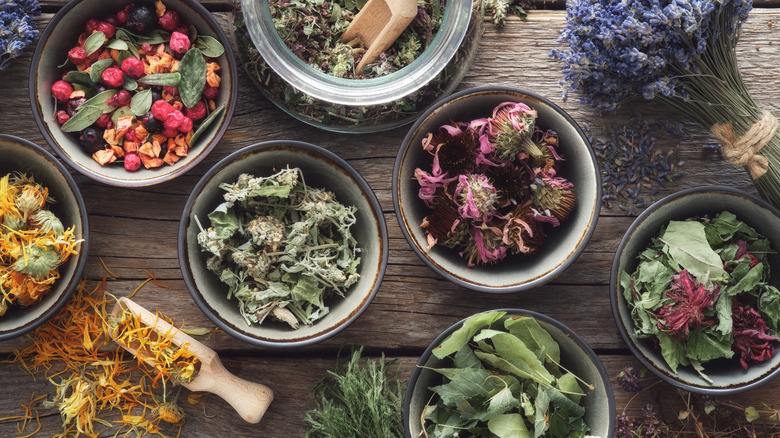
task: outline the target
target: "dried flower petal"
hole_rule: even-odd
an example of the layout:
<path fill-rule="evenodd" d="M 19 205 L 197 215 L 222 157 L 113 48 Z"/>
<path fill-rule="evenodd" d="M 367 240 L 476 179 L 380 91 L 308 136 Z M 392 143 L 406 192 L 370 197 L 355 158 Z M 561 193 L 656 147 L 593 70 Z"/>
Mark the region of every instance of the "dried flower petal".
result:
<path fill-rule="evenodd" d="M 733 326 L 732 330 L 734 341 L 731 349 L 740 355 L 740 363 L 746 370 L 749 362 L 762 362 L 768 360 L 773 356 L 775 349 L 773 342 L 779 340 L 778 337 L 771 335 L 768 327 L 758 312 L 754 309 L 748 306 L 743 306 L 735 299 L 732 306 L 732 316 Z"/>
<path fill-rule="evenodd" d="M 666 296 L 674 301 L 662 307 L 658 313 L 658 326 L 660 330 L 674 334 L 680 337 L 687 336 L 691 330 L 703 325 L 712 325 L 714 321 L 706 316 L 705 312 L 712 309 L 715 301 L 721 292 L 716 284 L 712 290 L 707 289 L 703 284 L 697 284 L 695 279 L 691 276 L 687 270 L 683 270 L 673 277 L 670 287 L 666 292 Z"/>

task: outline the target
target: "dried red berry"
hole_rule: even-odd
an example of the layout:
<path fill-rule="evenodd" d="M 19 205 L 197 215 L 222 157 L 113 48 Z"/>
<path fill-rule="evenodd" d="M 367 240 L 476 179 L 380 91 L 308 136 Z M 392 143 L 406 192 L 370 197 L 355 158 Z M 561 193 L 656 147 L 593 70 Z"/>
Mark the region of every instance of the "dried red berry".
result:
<path fill-rule="evenodd" d="M 173 138 L 180 133 L 179 132 L 177 128 L 170 128 L 164 127 L 161 132 L 161 134 L 168 138 Z"/>
<path fill-rule="evenodd" d="M 185 108 L 184 115 L 191 119 L 192 121 L 196 121 L 200 120 L 205 117 L 206 113 L 206 106 L 203 101 L 199 101 L 191 108 Z"/>
<path fill-rule="evenodd" d="M 137 79 L 145 75 L 145 67 L 143 62 L 137 58 L 133 57 L 128 57 L 122 61 L 121 65 L 121 69 L 124 73 L 132 78 Z"/>
<path fill-rule="evenodd" d="M 129 153 L 124 156 L 124 166 L 127 171 L 136 171 L 140 168 L 141 164 L 141 160 L 138 154 L 133 153 Z"/>
<path fill-rule="evenodd" d="M 185 116 L 178 127 L 178 130 L 183 133 L 186 133 L 193 129 L 193 120 Z"/>
<path fill-rule="evenodd" d="M 104 21 L 98 24 L 97 29 L 98 31 L 103 32 L 108 39 L 113 38 L 115 34 L 116 30 L 116 26 Z"/>
<path fill-rule="evenodd" d="M 88 54 L 87 60 L 89 63 L 93 63 L 97 61 L 99 58 L 102 52 L 101 50 L 96 50 L 96 51 L 89 55 Z"/>
<path fill-rule="evenodd" d="M 120 90 L 112 97 L 107 101 L 107 104 L 116 108 L 129 105 L 131 101 L 132 97 L 127 90 Z"/>
<path fill-rule="evenodd" d="M 62 102 L 68 102 L 70 98 L 71 93 L 73 92 L 73 88 L 70 83 L 63 80 L 58 80 L 51 87 L 53 95 L 57 101 Z"/>
<path fill-rule="evenodd" d="M 185 118 L 183 114 L 179 110 L 175 110 L 168 115 L 168 116 L 164 121 L 164 128 L 179 128 Z"/>
<path fill-rule="evenodd" d="M 68 119 L 69 121 L 70 116 L 65 110 L 59 110 L 57 113 L 57 120 L 59 124 L 64 124 Z"/>
<path fill-rule="evenodd" d="M 139 51 L 143 53 L 150 54 L 154 52 L 154 48 L 151 44 L 147 43 L 142 43 L 140 48 Z"/>
<path fill-rule="evenodd" d="M 78 98 L 76 98 L 68 100 L 68 101 L 65 108 L 66 112 L 71 116 L 73 116 L 78 108 L 79 107 L 85 102 L 86 102 L 86 98 L 82 97 Z"/>
<path fill-rule="evenodd" d="M 103 22 L 107 23 L 116 27 L 121 25 L 121 24 L 118 18 L 117 14 L 112 14 L 105 17 L 104 16 Z"/>
<path fill-rule="evenodd" d="M 112 123 L 111 117 L 111 113 L 107 113 L 102 115 L 96 120 L 95 125 L 101 128 L 105 129 L 109 128 Z"/>
<path fill-rule="evenodd" d="M 130 127 L 126 132 L 124 136 L 124 140 L 132 142 L 136 142 L 138 140 L 136 131 L 134 127 Z"/>
<path fill-rule="evenodd" d="M 178 87 L 174 86 L 163 86 L 163 92 L 172 96 L 174 96 L 178 95 Z"/>
<path fill-rule="evenodd" d="M 219 96 L 219 88 L 217 87 L 213 87 L 207 84 L 204 88 L 202 95 L 207 99 L 213 100 L 214 99 Z"/>
<path fill-rule="evenodd" d="M 128 14 L 127 11 L 123 10 L 119 10 L 116 15 L 119 22 L 122 24 L 126 23 L 128 18 Z"/>
<path fill-rule="evenodd" d="M 99 20 L 95 18 L 90 18 L 85 24 L 85 31 L 87 34 L 91 34 L 95 31 L 97 30 L 99 23 L 100 25 L 100 20 Z"/>
<path fill-rule="evenodd" d="M 189 49 L 191 44 L 188 36 L 180 32 L 174 31 L 171 35 L 169 46 L 174 52 L 179 54 L 183 54 Z"/>
<path fill-rule="evenodd" d="M 83 64 L 87 59 L 86 51 L 80 46 L 76 46 L 68 51 L 68 58 L 70 62 L 76 65 Z"/>
<path fill-rule="evenodd" d="M 109 67 L 102 73 L 101 77 L 101 81 L 107 86 L 113 88 L 117 88 L 121 87 L 124 83 L 124 74 L 119 68 L 113 67 Z"/>
<path fill-rule="evenodd" d="M 179 25 L 180 21 L 179 16 L 177 12 L 173 10 L 167 10 L 163 15 L 158 18 L 158 24 L 165 30 L 170 32 L 176 29 Z"/>
<path fill-rule="evenodd" d="M 153 116 L 157 119 L 164 122 L 173 111 L 175 111 L 174 107 L 166 101 L 161 99 L 154 102 L 151 109 Z"/>

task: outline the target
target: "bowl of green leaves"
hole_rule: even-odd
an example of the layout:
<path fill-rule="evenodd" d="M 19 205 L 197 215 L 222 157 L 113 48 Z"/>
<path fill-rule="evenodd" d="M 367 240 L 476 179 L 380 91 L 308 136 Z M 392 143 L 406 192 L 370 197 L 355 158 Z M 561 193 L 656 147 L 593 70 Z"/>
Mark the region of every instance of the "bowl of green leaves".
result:
<path fill-rule="evenodd" d="M 367 182 L 351 165 L 330 151 L 308 143 L 282 140 L 255 144 L 233 153 L 219 162 L 202 177 L 186 203 L 179 229 L 179 261 L 187 287 L 199 307 L 222 330 L 246 342 L 268 348 L 289 348 L 307 346 L 329 338 L 347 327 L 366 310 L 379 288 L 387 264 L 388 250 L 386 226 L 379 203 Z"/>
<path fill-rule="evenodd" d="M 451 326 L 435 339 L 420 358 L 410 378 L 404 403 L 404 425 L 407 438 L 422 436 L 439 437 L 468 432 L 467 436 L 521 436 L 556 437 L 613 436 L 615 421 L 615 407 L 611 385 L 603 366 L 585 341 L 563 324 L 545 315 L 522 309 L 501 309 L 475 314 Z"/>
<path fill-rule="evenodd" d="M 780 225 L 780 212 L 761 199 L 732 188 L 709 186 L 685 190 L 659 200 L 642 213 L 629 228 L 617 249 L 610 277 L 610 292 L 613 314 L 620 333 L 628 346 L 643 365 L 663 380 L 688 391 L 712 395 L 732 394 L 760 386 L 780 373 L 780 356 L 774 351 L 780 340 L 780 295 L 777 271 L 771 268 L 779 263 L 780 238 L 776 231 Z"/>

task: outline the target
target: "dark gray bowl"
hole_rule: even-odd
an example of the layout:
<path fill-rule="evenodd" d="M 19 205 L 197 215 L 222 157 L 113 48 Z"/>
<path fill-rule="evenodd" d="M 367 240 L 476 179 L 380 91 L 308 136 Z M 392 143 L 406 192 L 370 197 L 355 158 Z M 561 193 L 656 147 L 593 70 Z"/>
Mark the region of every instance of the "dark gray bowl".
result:
<path fill-rule="evenodd" d="M 217 326 L 239 339 L 258 346 L 273 348 L 292 348 L 310 345 L 326 339 L 341 331 L 358 318 L 367 308 L 378 290 L 387 265 L 388 251 L 387 229 L 379 203 L 367 182 L 351 165 L 330 151 L 308 143 L 282 140 L 260 143 L 241 149 L 223 159 L 204 175 L 191 194 L 184 208 L 178 234 L 179 262 L 185 282 L 192 296 L 200 308 Z M 228 287 L 206 268 L 206 254 L 201 251 L 197 242 L 198 226 L 194 219 L 196 215 L 205 227 L 208 222 L 207 215 L 223 201 L 224 191 L 217 186 L 224 182 L 234 182 L 240 174 L 247 173 L 257 176 L 269 175 L 287 165 L 301 168 L 307 185 L 330 190 L 342 204 L 357 206 L 357 222 L 351 229 L 362 251 L 358 272 L 362 278 L 348 290 L 345 298 L 334 296 L 329 300 L 330 313 L 310 326 L 301 325 L 298 329 L 292 330 L 284 324 L 268 323 L 249 326 L 239 312 L 237 301 L 227 299 Z"/>
<path fill-rule="evenodd" d="M 605 438 L 614 436 L 615 422 L 615 403 L 610 381 L 603 366 L 597 356 L 584 340 L 562 323 L 548 316 L 532 311 L 520 309 L 495 309 L 508 312 L 501 321 L 512 316 L 530 316 L 537 320 L 541 327 L 547 330 L 560 347 L 562 366 L 595 387 L 582 401 L 586 411 L 584 419 L 587 425 L 591 428 L 590 435 Z M 429 368 L 447 367 L 452 365 L 449 359 L 439 359 L 431 353 L 433 349 L 440 345 L 445 338 L 463 325 L 464 319 L 446 329 L 430 345 L 421 356 L 409 380 L 404 402 L 403 422 L 407 438 L 420 437 L 421 427 L 420 420 L 423 410 L 434 393 L 428 388 L 442 384 L 441 376 Z"/>
<path fill-rule="evenodd" d="M 432 269 L 443 277 L 461 286 L 483 292 L 501 293 L 521 291 L 541 285 L 556 277 L 575 261 L 586 245 L 596 227 L 601 200 L 601 183 L 597 162 L 586 135 L 572 118 L 560 108 L 548 100 L 535 94 L 515 88 L 500 86 L 484 86 L 459 92 L 437 103 L 415 123 L 405 138 L 396 158 L 393 174 L 393 200 L 397 218 L 404 236 L 416 254 Z M 430 161 L 430 155 L 421 148 L 421 141 L 428 132 L 436 132 L 441 125 L 455 121 L 465 121 L 490 116 L 494 107 L 505 101 L 523 102 L 538 112 L 537 125 L 544 129 L 554 129 L 559 135 L 560 143 L 559 150 L 566 160 L 559 175 L 571 181 L 578 196 L 577 205 L 569 218 L 557 228 L 551 231 L 538 252 L 531 256 L 510 256 L 494 265 L 469 267 L 456 251 L 437 245 L 428 251 L 426 237 L 420 224 L 429 211 L 418 196 L 419 184 L 413 178 L 415 169 Z"/>
<path fill-rule="evenodd" d="M 225 48 L 225 53 L 216 60 L 221 68 L 221 81 L 219 98 L 215 101 L 217 107 L 225 104 L 225 111 L 190 148 L 188 155 L 172 166 L 166 165 L 153 169 L 146 169 L 142 166 L 137 172 L 127 172 L 121 164 L 101 166 L 79 146 L 77 135 L 62 132 L 54 117 L 54 100 L 51 94 L 51 85 L 60 79 L 60 70 L 57 66 L 67 59 L 67 52 L 74 44 L 88 18 L 99 18 L 117 11 L 125 5 L 139 2 L 132 0 L 102 1 L 74 0 L 63 7 L 51 20 L 41 34 L 32 59 L 29 81 L 29 92 L 33 115 L 44 138 L 62 160 L 79 172 L 97 181 L 110 185 L 125 187 L 149 186 L 170 180 L 186 172 L 206 157 L 218 143 L 224 134 L 234 111 L 237 99 L 238 77 L 235 59 L 229 40 L 214 17 L 197 0 L 164 0 L 165 7 L 177 11 L 183 23 L 193 24 L 200 35 L 209 35 L 220 41 Z"/>
<path fill-rule="evenodd" d="M 65 167 L 52 155 L 41 147 L 27 140 L 13 136 L 0 134 L 0 177 L 11 172 L 21 172 L 34 177 L 35 181 L 48 188 L 50 194 L 57 202 L 49 207 L 58 217 L 66 227 L 75 226 L 75 236 L 83 241 L 78 247 L 78 255 L 71 255 L 67 261 L 59 267 L 60 277 L 53 286 L 50 292 L 38 303 L 24 308 L 16 306 L 11 307 L 4 316 L 0 316 L 0 341 L 17 337 L 41 325 L 63 307 L 76 288 L 81 278 L 87 261 L 89 249 L 89 229 L 87 211 L 81 194 L 75 182 Z"/>
<path fill-rule="evenodd" d="M 736 214 L 738 218 L 768 238 L 775 249 L 780 249 L 780 211 L 758 198 L 733 188 L 716 186 L 707 186 L 684 190 L 661 199 L 650 206 L 633 222 L 621 241 L 616 252 L 610 276 L 610 297 L 614 319 L 623 339 L 642 364 L 661 379 L 673 385 L 691 392 L 712 395 L 723 395 L 736 393 L 755 388 L 776 377 L 780 370 L 780 354 L 776 353 L 770 360 L 749 366 L 747 370 L 743 369 L 736 358 L 732 360 L 721 359 L 706 363 L 705 372 L 715 383 L 709 384 L 691 367 L 679 367 L 676 374 L 669 368 L 661 354 L 660 348 L 656 348 L 650 340 L 635 338 L 633 323 L 619 284 L 620 272 L 633 272 L 637 266 L 637 255 L 647 247 L 651 238 L 657 236 L 661 228 L 672 220 L 684 220 L 691 217 L 717 213 L 726 210 Z M 770 284 L 780 287 L 780 272 L 773 268 Z M 780 255 L 774 254 L 769 259 L 772 267 L 780 266 Z"/>

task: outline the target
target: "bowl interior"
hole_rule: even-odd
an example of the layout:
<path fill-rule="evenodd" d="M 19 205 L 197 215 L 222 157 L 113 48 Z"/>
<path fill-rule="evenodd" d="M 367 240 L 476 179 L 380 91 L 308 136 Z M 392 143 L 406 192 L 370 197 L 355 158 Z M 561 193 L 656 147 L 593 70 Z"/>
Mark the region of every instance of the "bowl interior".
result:
<path fill-rule="evenodd" d="M 61 69 L 57 67 L 67 59 L 67 51 L 73 47 L 87 20 L 95 17 L 99 18 L 115 12 L 130 3 L 138 3 L 131 0 L 119 0 L 115 2 L 74 1 L 63 8 L 61 19 L 59 13 L 42 34 L 34 55 L 30 74 L 31 100 L 33 111 L 40 130 L 53 149 L 61 158 L 78 171 L 93 179 L 107 184 L 121 186 L 144 186 L 158 183 L 174 178 L 202 160 L 215 145 L 226 129 L 235 105 L 236 71 L 232 50 L 226 37 L 213 18 L 200 6 L 190 0 L 168 0 L 164 2 L 167 8 L 178 11 L 182 22 L 195 26 L 199 35 L 207 35 L 217 38 L 225 47 L 225 54 L 216 59 L 220 66 L 221 83 L 219 96 L 215 101 L 216 109 L 225 104 L 225 110 L 219 120 L 215 120 L 191 148 L 188 154 L 172 166 L 166 165 L 152 169 L 142 168 L 135 172 L 127 172 L 121 164 L 101 166 L 78 145 L 78 133 L 63 133 L 54 117 L 55 111 L 54 99 L 51 94 L 51 85 L 60 79 Z M 201 12 L 208 14 L 208 19 Z"/>
<path fill-rule="evenodd" d="M 614 427 L 615 409 L 610 382 L 603 367 L 593 351 L 580 338 L 559 322 L 543 315 L 534 312 L 511 309 L 501 321 L 512 316 L 525 315 L 534 317 L 544 329 L 548 331 L 555 341 L 560 345 L 561 357 L 561 365 L 588 383 L 596 387 L 582 399 L 582 405 L 585 409 L 585 422 L 590 428 L 590 436 L 610 437 Z M 426 405 L 430 400 L 433 393 L 429 388 L 442 384 L 441 375 L 427 368 L 452 367 L 451 359 L 439 359 L 431 353 L 431 350 L 440 344 L 450 334 L 461 327 L 463 320 L 444 331 L 423 354 L 417 364 L 417 368 L 410 379 L 404 407 L 405 411 L 404 420 L 407 437 L 418 437 L 421 431 L 421 415 Z"/>
<path fill-rule="evenodd" d="M 406 138 L 397 158 L 394 193 L 397 204 L 397 215 L 403 231 L 414 251 L 430 266 L 449 279 L 466 287 L 489 292 L 522 290 L 543 284 L 571 264 L 587 242 L 596 225 L 600 203 L 600 178 L 595 156 L 589 146 L 588 140 L 573 120 L 559 108 L 544 100 L 519 91 L 503 89 L 480 89 L 455 95 L 415 124 Z M 555 229 L 545 228 L 548 235 L 539 251 L 532 256 L 516 255 L 490 266 L 468 267 L 457 251 L 438 245 L 428 251 L 425 233 L 420 225 L 429 210 L 418 196 L 419 185 L 413 177 L 417 167 L 430 171 L 432 158 L 421 146 L 422 139 L 430 132 L 437 132 L 440 126 L 455 121 L 467 121 L 490 116 L 494 107 L 506 101 L 523 102 L 538 112 L 537 126 L 543 129 L 552 129 L 558 132 L 560 145 L 557 151 L 567 160 L 562 163 L 560 175 L 571 181 L 577 194 L 577 204 L 568 219 Z"/>
<path fill-rule="evenodd" d="M 743 369 L 736 358 L 729 360 L 721 359 L 704 363 L 704 371 L 715 383 L 709 384 L 691 367 L 679 367 L 675 376 L 661 354 L 660 348 L 656 349 L 652 340 L 635 338 L 633 323 L 619 284 L 619 276 L 622 271 L 633 272 L 638 264 L 637 255 L 649 245 L 651 238 L 657 236 L 661 228 L 672 220 L 682 220 L 707 214 L 713 215 L 725 210 L 736 214 L 737 218 L 767 237 L 775 249 L 780 249 L 780 217 L 760 201 L 734 189 L 724 188 L 704 188 L 679 193 L 659 201 L 643 213 L 629 229 L 617 251 L 611 277 L 611 296 L 617 325 L 625 341 L 644 365 L 660 377 L 676 385 L 695 392 L 714 392 L 727 393 L 745 390 L 757 385 L 759 381 L 780 371 L 780 354 L 775 354 L 770 360 L 749 366 L 747 370 Z M 780 276 L 775 268 L 769 283 L 776 287 L 780 286 Z M 779 266 L 780 254 L 769 255 L 770 266 Z"/>
<path fill-rule="evenodd" d="M 274 142 L 258 147 L 249 147 L 227 158 L 215 168 L 215 172 L 207 174 L 191 196 L 192 204 L 183 220 L 185 238 L 181 264 L 186 277 L 191 276 L 191 292 L 207 315 L 226 331 L 247 341 L 265 346 L 305 345 L 316 342 L 336 333 L 358 317 L 369 304 L 380 284 L 387 260 L 387 231 L 378 203 L 370 188 L 354 169 L 345 167 L 313 145 L 296 146 L 294 142 Z M 228 287 L 206 268 L 207 254 L 201 251 L 196 239 L 200 230 L 195 218 L 205 227 L 209 226 L 208 214 L 223 201 L 224 191 L 217 186 L 224 182 L 235 182 L 240 174 L 247 173 L 256 176 L 267 176 L 287 166 L 301 168 L 307 186 L 327 189 L 333 192 L 340 204 L 357 206 L 356 223 L 351 229 L 362 251 L 359 268 L 360 280 L 349 288 L 345 298 L 334 296 L 327 303 L 331 311 L 322 319 L 309 326 L 301 325 L 295 331 L 285 324 L 267 321 L 260 325 L 248 325 L 239 312 L 237 301 L 227 299 Z"/>
<path fill-rule="evenodd" d="M 47 188 L 56 202 L 47 206 L 62 222 L 65 227 L 75 226 L 74 234 L 79 239 L 84 239 L 86 232 L 87 217 L 76 186 L 69 183 L 64 167 L 55 165 L 53 157 L 43 152 L 42 148 L 34 148 L 16 139 L 0 135 L 0 177 L 13 172 L 20 172 L 34 177 L 35 181 Z M 70 256 L 68 261 L 59 267 L 60 278 L 53 286 L 50 292 L 38 303 L 24 308 L 13 305 L 4 316 L 0 317 L 0 340 L 12 338 L 30 330 L 42 323 L 62 306 L 79 281 L 87 258 L 86 244 L 82 242 L 78 247 L 79 254 Z"/>

